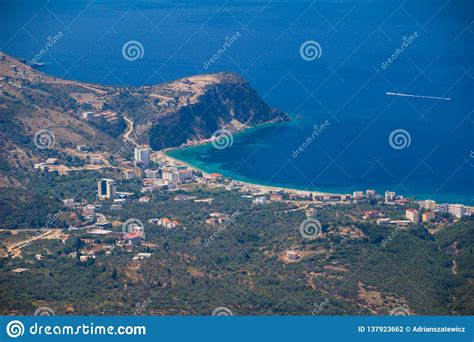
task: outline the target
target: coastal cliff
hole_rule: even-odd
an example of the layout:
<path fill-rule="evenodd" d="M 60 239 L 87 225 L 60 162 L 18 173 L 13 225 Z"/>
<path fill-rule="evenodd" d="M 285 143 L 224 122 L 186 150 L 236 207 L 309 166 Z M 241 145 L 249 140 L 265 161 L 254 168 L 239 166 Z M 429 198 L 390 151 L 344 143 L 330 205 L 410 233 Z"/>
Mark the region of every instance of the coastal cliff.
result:
<path fill-rule="evenodd" d="M 229 73 L 219 73 L 210 75 L 190 77 L 179 82 L 185 82 L 199 89 L 194 102 L 189 102 L 185 105 L 174 109 L 167 115 L 158 118 L 150 131 L 149 138 L 150 146 L 155 150 L 170 147 L 179 146 L 190 141 L 194 141 L 208 138 L 218 129 L 226 129 L 233 132 L 262 123 L 288 120 L 287 114 L 281 111 L 270 108 L 250 85 L 238 75 Z"/>
<path fill-rule="evenodd" d="M 269 107 L 245 79 L 234 73 L 222 73 L 193 76 L 158 85 L 138 87 L 119 87 L 91 84 L 55 78 L 41 72 L 4 53 L 0 53 L 0 78 L 1 92 L 0 96 L 2 131 L 2 150 L 35 150 L 32 141 L 36 131 L 47 129 L 54 134 L 55 148 L 73 148 L 79 145 L 93 145 L 95 149 L 113 152 L 123 143 L 123 136 L 127 128 L 127 118 L 134 123 L 134 138 L 137 143 L 150 145 L 151 149 L 158 150 L 208 138 L 218 129 L 226 129 L 232 132 L 261 123 L 288 120 L 287 114 Z"/>

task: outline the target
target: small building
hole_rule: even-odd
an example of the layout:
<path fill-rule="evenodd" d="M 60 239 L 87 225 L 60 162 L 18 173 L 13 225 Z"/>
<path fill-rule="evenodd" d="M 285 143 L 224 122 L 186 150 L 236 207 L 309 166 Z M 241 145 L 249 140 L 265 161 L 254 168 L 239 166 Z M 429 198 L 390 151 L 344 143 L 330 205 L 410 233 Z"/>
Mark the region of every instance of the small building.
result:
<path fill-rule="evenodd" d="M 253 199 L 253 203 L 256 204 L 266 204 L 268 203 L 268 199 L 266 197 L 262 196 L 258 196 Z"/>
<path fill-rule="evenodd" d="M 85 145 L 77 145 L 77 147 L 76 147 L 78 151 L 87 152 L 91 152 L 93 150 L 92 147 Z"/>
<path fill-rule="evenodd" d="M 126 200 L 128 199 L 122 198 L 117 198 L 112 201 L 116 204 L 122 204 L 128 201 Z"/>
<path fill-rule="evenodd" d="M 353 197 L 349 194 L 343 194 L 340 196 L 340 200 L 343 201 L 350 201 L 352 198 Z"/>
<path fill-rule="evenodd" d="M 213 181 L 217 183 L 224 181 L 224 178 L 222 174 L 218 173 L 211 173 L 209 176 L 209 178 Z"/>
<path fill-rule="evenodd" d="M 93 157 L 89 159 L 89 164 L 92 165 L 103 165 L 105 164 L 103 159 L 94 157 Z"/>
<path fill-rule="evenodd" d="M 144 169 L 145 177 L 148 178 L 158 178 L 158 176 L 159 170 L 146 169 L 145 171 Z"/>
<path fill-rule="evenodd" d="M 427 211 L 429 212 L 424 212 L 422 215 L 422 221 L 425 222 L 430 222 L 434 220 L 435 218 L 435 213 L 433 212 Z"/>
<path fill-rule="evenodd" d="M 126 179 L 130 179 L 138 177 L 137 176 L 137 175 L 134 169 L 128 168 L 130 169 L 124 169 L 123 171 Z"/>
<path fill-rule="evenodd" d="M 90 231 L 89 230 L 89 234 L 105 236 L 111 233 L 111 231 L 110 230 L 98 229 L 94 229 Z"/>
<path fill-rule="evenodd" d="M 208 219 L 205 220 L 206 224 L 213 225 L 223 224 L 224 223 L 229 219 L 227 215 L 215 211 L 210 214 Z"/>
<path fill-rule="evenodd" d="M 371 219 L 369 218 L 374 218 L 378 215 L 376 211 L 365 211 L 363 217 L 364 220 Z"/>
<path fill-rule="evenodd" d="M 194 202 L 197 203 L 203 203 L 212 204 L 212 203 L 214 199 L 215 198 L 204 198 L 202 199 L 195 199 Z"/>
<path fill-rule="evenodd" d="M 379 218 L 381 219 L 377 219 L 376 222 L 377 225 L 382 226 L 390 225 L 391 220 L 388 218 Z"/>
<path fill-rule="evenodd" d="M 136 261 L 137 260 L 142 260 L 146 258 L 150 258 L 152 254 L 153 253 L 138 253 L 137 255 L 132 258 L 132 259 Z"/>
<path fill-rule="evenodd" d="M 177 171 L 178 179 L 179 182 L 182 183 L 186 183 L 193 182 L 194 178 L 191 170 L 186 169 L 182 169 Z"/>
<path fill-rule="evenodd" d="M 45 163 L 35 163 L 34 165 L 34 169 L 37 171 L 44 172 L 48 172 L 49 170 L 49 166 Z"/>
<path fill-rule="evenodd" d="M 409 220 L 392 220 L 391 219 L 390 224 L 398 226 L 405 226 L 412 222 Z"/>
<path fill-rule="evenodd" d="M 85 111 L 87 112 L 82 112 L 82 118 L 88 120 L 89 120 L 93 118 L 94 112 L 90 111 Z"/>
<path fill-rule="evenodd" d="M 436 206 L 437 206 L 435 201 L 433 200 L 424 200 L 419 202 L 420 206 L 420 208 L 425 209 L 431 211 L 432 211 L 436 210 Z"/>
<path fill-rule="evenodd" d="M 95 211 L 95 206 L 93 205 L 87 205 L 83 207 L 83 215 L 88 216 L 94 215 Z"/>
<path fill-rule="evenodd" d="M 221 224 L 225 222 L 225 219 L 223 218 L 211 218 L 213 217 L 206 219 L 205 223 L 211 225 L 216 225 Z"/>
<path fill-rule="evenodd" d="M 405 215 L 408 220 L 414 223 L 418 223 L 419 221 L 419 214 L 418 210 L 414 209 L 407 209 Z"/>
<path fill-rule="evenodd" d="M 241 189 L 241 186 L 235 182 L 231 182 L 231 183 L 225 186 L 225 189 L 229 191 L 237 191 Z"/>
<path fill-rule="evenodd" d="M 96 257 L 93 251 L 88 252 L 86 255 L 81 255 L 79 258 L 81 262 L 85 262 L 89 260 L 90 259 L 95 259 Z"/>
<path fill-rule="evenodd" d="M 396 197 L 396 193 L 395 192 L 387 191 L 385 193 L 385 202 L 389 203 L 394 201 Z"/>
<path fill-rule="evenodd" d="M 63 200 L 63 202 L 64 206 L 69 207 L 69 208 L 74 206 L 74 199 L 67 199 Z"/>
<path fill-rule="evenodd" d="M 166 218 L 161 218 L 156 221 L 156 225 L 157 224 L 163 227 L 170 229 L 177 227 L 179 225 L 180 225 L 179 221 L 172 219 L 167 218 L 165 217 Z"/>
<path fill-rule="evenodd" d="M 273 201 L 281 201 L 283 200 L 283 196 L 279 194 L 271 194 L 270 196 L 270 200 Z"/>
<path fill-rule="evenodd" d="M 184 195 L 180 194 L 181 195 L 176 195 L 173 199 L 173 200 L 178 201 L 184 201 L 193 200 L 197 199 L 197 196 Z"/>
<path fill-rule="evenodd" d="M 373 189 L 367 189 L 366 192 L 366 196 L 367 198 L 371 198 L 375 197 L 376 193 L 377 194 L 375 190 Z"/>
<path fill-rule="evenodd" d="M 143 240 L 144 240 L 143 235 L 142 233 L 138 231 L 133 231 L 135 232 L 125 234 L 124 238 L 126 242 L 127 243 L 132 246 L 136 246 L 140 245 Z"/>
<path fill-rule="evenodd" d="M 175 183 L 179 182 L 179 176 L 175 169 L 167 168 L 162 171 L 162 179 L 169 182 L 170 183 Z"/>
<path fill-rule="evenodd" d="M 301 256 L 299 252 L 291 250 L 287 251 L 286 253 L 288 261 L 297 261 L 301 259 Z"/>

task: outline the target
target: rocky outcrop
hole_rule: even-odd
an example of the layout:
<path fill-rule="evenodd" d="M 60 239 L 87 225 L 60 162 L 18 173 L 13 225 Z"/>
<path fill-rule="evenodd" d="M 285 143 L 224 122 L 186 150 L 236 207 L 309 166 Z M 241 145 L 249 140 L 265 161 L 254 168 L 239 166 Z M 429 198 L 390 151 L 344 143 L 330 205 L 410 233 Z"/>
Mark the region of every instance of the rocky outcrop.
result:
<path fill-rule="evenodd" d="M 134 121 L 135 140 L 141 144 L 149 144 L 153 150 L 179 146 L 187 142 L 209 138 L 216 130 L 224 128 L 233 131 L 267 122 L 288 120 L 287 114 L 269 107 L 245 79 L 234 73 L 222 73 L 193 76 L 154 86 L 132 87 L 116 87 L 85 83 L 55 78 L 39 71 L 4 53 L 0 53 L 0 83 L 2 91 L 0 95 L 0 121 L 5 128 L 1 137 L 5 150 L 12 150 L 18 147 L 34 150 L 32 139 L 38 130 L 49 129 L 54 135 L 56 148 L 74 147 L 80 144 L 94 145 L 98 150 L 113 151 L 123 142 L 122 138 L 127 126 L 124 116 Z"/>

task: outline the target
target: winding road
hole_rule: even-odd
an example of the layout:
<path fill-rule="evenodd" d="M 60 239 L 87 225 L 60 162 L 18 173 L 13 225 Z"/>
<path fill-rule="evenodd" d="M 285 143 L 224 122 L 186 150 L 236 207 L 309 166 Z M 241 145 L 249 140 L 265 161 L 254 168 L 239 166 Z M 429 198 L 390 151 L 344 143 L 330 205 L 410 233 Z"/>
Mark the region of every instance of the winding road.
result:
<path fill-rule="evenodd" d="M 124 116 L 123 117 L 127 122 L 128 126 L 129 124 L 129 129 L 123 136 L 124 139 L 130 142 L 137 147 L 139 147 L 139 146 L 135 141 L 130 138 L 130 134 L 132 133 L 133 129 L 133 121 L 128 118 Z"/>

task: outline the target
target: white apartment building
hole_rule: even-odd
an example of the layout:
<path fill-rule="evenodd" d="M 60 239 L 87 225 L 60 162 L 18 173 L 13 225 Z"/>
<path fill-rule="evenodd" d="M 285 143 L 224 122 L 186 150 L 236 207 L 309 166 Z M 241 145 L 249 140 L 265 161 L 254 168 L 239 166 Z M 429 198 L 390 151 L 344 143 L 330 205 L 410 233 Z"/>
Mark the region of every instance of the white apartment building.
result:
<path fill-rule="evenodd" d="M 395 192 L 387 191 L 385 193 L 385 202 L 392 202 L 394 201 L 396 197 L 396 193 Z"/>
<path fill-rule="evenodd" d="M 146 165 L 150 164 L 149 163 L 150 157 L 150 152 L 149 148 L 137 147 L 136 146 L 134 153 L 134 159 L 137 164 Z"/>

